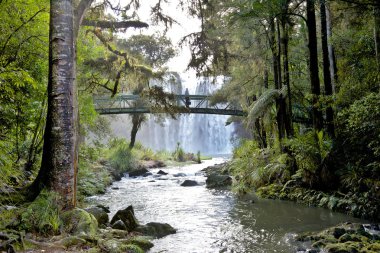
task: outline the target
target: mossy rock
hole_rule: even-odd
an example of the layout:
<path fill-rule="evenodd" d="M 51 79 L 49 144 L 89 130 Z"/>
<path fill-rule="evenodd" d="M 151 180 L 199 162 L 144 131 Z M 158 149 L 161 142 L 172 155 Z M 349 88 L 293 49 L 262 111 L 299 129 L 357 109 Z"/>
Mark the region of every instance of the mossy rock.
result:
<path fill-rule="evenodd" d="M 144 249 L 143 251 L 139 246 L 135 244 L 131 244 L 128 240 L 118 239 L 111 239 L 109 240 L 100 240 L 99 243 L 100 246 L 103 250 L 104 251 L 108 253 L 144 253 Z"/>
<path fill-rule="evenodd" d="M 66 212 L 61 215 L 61 218 L 63 222 L 64 226 L 63 228 L 64 232 L 75 235 L 86 235 L 91 237 L 95 237 L 97 233 L 98 227 L 98 223 L 95 217 L 91 214 L 82 209 L 76 208 L 74 209 Z"/>
<path fill-rule="evenodd" d="M 79 246 L 86 245 L 87 243 L 87 241 L 77 236 L 68 236 L 70 237 L 63 238 L 60 242 L 65 248 L 69 248 L 75 246 Z"/>
<path fill-rule="evenodd" d="M 363 244 L 356 242 L 347 242 L 343 243 L 339 243 L 331 244 L 326 245 L 325 249 L 330 253 L 358 253 L 363 246 Z"/>
<path fill-rule="evenodd" d="M 125 224 L 126 228 L 126 230 L 131 231 L 135 229 L 139 224 L 134 214 L 134 210 L 132 206 L 128 206 L 127 208 L 117 211 L 113 218 L 111 220 L 111 224 L 113 224 L 117 221 L 120 220 Z"/>
<path fill-rule="evenodd" d="M 98 225 L 104 225 L 108 223 L 109 222 L 109 218 L 107 212 L 103 209 L 105 208 L 97 207 L 89 207 L 91 208 L 86 208 L 85 211 L 86 211 L 94 216 L 98 222 Z"/>
<path fill-rule="evenodd" d="M 151 237 L 143 236 L 136 236 L 138 237 L 133 237 L 130 239 L 128 239 L 128 243 L 133 244 L 138 246 L 142 249 L 144 250 L 148 250 L 154 246 L 154 244 L 148 240 L 152 238 Z"/>
<path fill-rule="evenodd" d="M 376 252 L 380 252 L 380 242 L 377 242 L 373 243 L 365 247 L 365 252 L 369 253 Z"/>
<path fill-rule="evenodd" d="M 121 230 L 108 228 L 106 229 L 100 229 L 99 231 L 100 237 L 102 237 L 104 239 L 124 239 L 128 237 L 129 235 L 128 231 L 124 230 Z"/>

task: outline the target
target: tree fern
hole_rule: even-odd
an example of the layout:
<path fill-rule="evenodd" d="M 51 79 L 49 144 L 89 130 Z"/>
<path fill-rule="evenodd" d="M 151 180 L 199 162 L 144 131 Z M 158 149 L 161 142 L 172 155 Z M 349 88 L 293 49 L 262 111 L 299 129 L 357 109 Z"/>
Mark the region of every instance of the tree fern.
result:
<path fill-rule="evenodd" d="M 281 90 L 277 89 L 271 89 L 264 92 L 254 104 L 250 107 L 248 115 L 247 120 L 249 126 L 252 126 L 257 119 L 266 112 L 268 111 L 268 110 L 276 100 L 277 99 L 281 96 L 285 97 L 287 93 L 287 89 L 288 88 L 284 87 Z"/>

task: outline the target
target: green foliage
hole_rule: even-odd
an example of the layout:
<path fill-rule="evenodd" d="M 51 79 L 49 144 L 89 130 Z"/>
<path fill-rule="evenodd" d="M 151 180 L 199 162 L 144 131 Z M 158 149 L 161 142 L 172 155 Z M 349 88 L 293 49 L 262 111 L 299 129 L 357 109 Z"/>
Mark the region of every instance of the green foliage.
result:
<path fill-rule="evenodd" d="M 179 142 L 178 142 L 175 150 L 173 154 L 174 160 L 180 162 L 184 162 L 186 160 L 185 157 L 185 153 Z"/>
<path fill-rule="evenodd" d="M 116 138 L 111 140 L 109 144 L 110 148 L 108 159 L 109 159 L 111 167 L 119 173 L 121 173 L 129 171 L 135 167 L 137 163 L 137 161 L 129 147 L 129 143 L 124 139 L 116 139 Z"/>
<path fill-rule="evenodd" d="M 273 149 L 260 149 L 255 141 L 249 140 L 244 140 L 239 147 L 234 149 L 233 159 L 229 165 L 229 167 L 233 174 L 237 179 L 237 183 L 234 187 L 235 191 L 243 193 L 245 192 L 249 192 L 252 187 L 256 189 L 274 182 L 284 183 L 290 179 L 291 159 L 285 154 L 278 153 Z"/>
<path fill-rule="evenodd" d="M 36 200 L 29 205 L 21 216 L 21 227 L 27 231 L 40 233 L 43 234 L 57 234 L 60 232 L 60 228 L 62 224 L 59 214 L 59 210 L 57 205 L 57 201 L 59 197 L 56 193 L 52 192 L 42 191 L 39 195 Z"/>
<path fill-rule="evenodd" d="M 325 135 L 323 131 L 318 132 L 310 131 L 303 135 L 300 135 L 295 138 L 287 140 L 286 144 L 291 151 L 295 158 L 298 170 L 296 176 L 302 177 L 304 183 L 311 185 L 315 184 L 319 180 L 321 168 L 326 158 L 329 154 L 332 148 L 332 142 L 327 135 Z"/>

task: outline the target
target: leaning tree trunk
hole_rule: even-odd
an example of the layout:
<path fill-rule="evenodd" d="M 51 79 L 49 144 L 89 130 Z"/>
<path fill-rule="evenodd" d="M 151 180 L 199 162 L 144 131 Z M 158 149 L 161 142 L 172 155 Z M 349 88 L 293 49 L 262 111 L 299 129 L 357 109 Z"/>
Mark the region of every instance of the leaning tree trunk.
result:
<path fill-rule="evenodd" d="M 307 21 L 308 33 L 309 63 L 309 67 L 311 87 L 312 96 L 312 114 L 313 126 L 315 130 L 320 131 L 323 127 L 323 120 L 322 113 L 320 109 L 318 104 L 320 92 L 320 85 L 318 65 L 317 39 L 316 28 L 315 8 L 314 4 L 314 0 L 307 0 L 306 3 Z"/>
<path fill-rule="evenodd" d="M 132 117 L 132 122 L 131 137 L 129 147 L 131 149 L 134 147 L 136 139 L 136 136 L 138 131 L 141 126 L 141 125 L 145 118 L 144 115 L 140 114 L 134 114 Z"/>
<path fill-rule="evenodd" d="M 77 138 L 76 133 L 76 102 L 74 81 L 75 79 L 75 54 L 74 31 L 74 15 L 73 0 L 51 0 L 50 5 L 49 69 L 48 92 L 48 105 L 47 118 L 45 130 L 43 152 L 41 168 L 37 177 L 31 188 L 33 194 L 35 197 L 44 186 L 51 190 L 57 192 L 60 197 L 58 203 L 62 210 L 70 209 L 76 206 L 76 178 L 77 164 L 76 159 L 77 155 L 76 142 Z"/>
<path fill-rule="evenodd" d="M 322 49 L 323 63 L 323 70 L 324 78 L 325 96 L 332 96 L 332 85 L 330 69 L 329 53 L 328 44 L 327 24 L 326 15 L 326 5 L 325 0 L 320 0 L 320 8 L 321 30 Z M 335 136 L 334 119 L 334 113 L 331 105 L 328 105 L 326 109 L 326 116 L 327 132 L 331 138 Z"/>

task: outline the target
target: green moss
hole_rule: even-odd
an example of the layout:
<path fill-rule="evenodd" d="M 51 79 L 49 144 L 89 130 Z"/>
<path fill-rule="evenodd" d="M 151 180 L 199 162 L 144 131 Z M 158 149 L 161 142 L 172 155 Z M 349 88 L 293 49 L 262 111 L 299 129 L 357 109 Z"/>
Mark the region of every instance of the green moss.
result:
<path fill-rule="evenodd" d="M 146 252 L 137 245 L 133 244 L 132 244 L 128 244 L 125 249 L 126 249 L 128 253 L 143 253 Z"/>
<path fill-rule="evenodd" d="M 63 230 L 68 233 L 75 235 L 86 235 L 91 237 L 95 237 L 97 234 L 98 225 L 97 221 L 93 215 L 89 213 L 82 209 L 76 208 L 74 209 L 66 212 L 61 215 L 62 220 L 64 225 Z"/>
<path fill-rule="evenodd" d="M 327 244 L 325 248 L 329 253 L 355 253 L 360 251 L 360 250 L 363 246 L 363 244 L 356 242 L 343 242 L 345 243 L 341 243 Z"/>
<path fill-rule="evenodd" d="M 155 245 L 149 241 L 150 237 L 140 236 L 136 236 L 138 237 L 134 237 L 128 240 L 128 243 L 136 245 L 140 247 L 141 249 L 146 250 L 147 250 L 153 247 Z"/>

